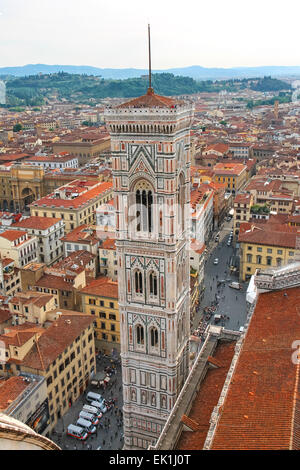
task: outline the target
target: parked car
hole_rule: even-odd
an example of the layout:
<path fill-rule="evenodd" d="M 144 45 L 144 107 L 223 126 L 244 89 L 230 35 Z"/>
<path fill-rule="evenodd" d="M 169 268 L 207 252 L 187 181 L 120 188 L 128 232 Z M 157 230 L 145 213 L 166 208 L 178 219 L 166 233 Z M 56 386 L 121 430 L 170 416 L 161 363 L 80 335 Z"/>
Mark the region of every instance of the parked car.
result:
<path fill-rule="evenodd" d="M 88 436 L 88 434 L 85 429 L 84 429 L 81 427 L 76 425 L 70 424 L 67 429 L 67 435 L 73 437 L 77 438 L 81 440 L 85 440 Z"/>
<path fill-rule="evenodd" d="M 84 405 L 82 409 L 82 411 L 84 411 L 90 414 L 95 416 L 99 419 L 101 419 L 103 414 L 102 413 L 101 411 L 100 411 L 96 408 L 92 406 L 88 405 Z"/>
<path fill-rule="evenodd" d="M 219 261 L 218 257 L 217 259 L 216 257 L 213 262 L 214 265 L 218 265 Z"/>
<path fill-rule="evenodd" d="M 236 289 L 241 290 L 242 288 L 241 284 L 238 282 L 231 282 L 229 285 L 229 287 Z"/>
<path fill-rule="evenodd" d="M 219 323 L 221 319 L 221 315 L 219 314 L 215 314 L 214 317 L 214 322 L 215 324 Z"/>
<path fill-rule="evenodd" d="M 88 434 L 92 434 L 96 433 L 96 427 L 91 422 L 86 420 L 82 418 L 79 418 L 76 423 L 76 425 L 84 429 Z"/>
<path fill-rule="evenodd" d="M 87 412 L 83 410 L 79 413 L 79 417 L 85 420 L 89 421 L 95 426 L 97 426 L 99 423 L 99 419 L 94 415 Z"/>
<path fill-rule="evenodd" d="M 86 396 L 86 400 L 91 403 L 93 401 L 100 401 L 100 403 L 103 399 L 103 397 L 99 394 L 92 392 L 88 392 Z"/>
<path fill-rule="evenodd" d="M 98 411 L 98 412 L 102 412 L 103 414 L 107 412 L 107 408 L 104 403 L 104 401 L 101 402 L 97 401 L 92 401 L 91 404 L 91 406 L 95 407 Z"/>

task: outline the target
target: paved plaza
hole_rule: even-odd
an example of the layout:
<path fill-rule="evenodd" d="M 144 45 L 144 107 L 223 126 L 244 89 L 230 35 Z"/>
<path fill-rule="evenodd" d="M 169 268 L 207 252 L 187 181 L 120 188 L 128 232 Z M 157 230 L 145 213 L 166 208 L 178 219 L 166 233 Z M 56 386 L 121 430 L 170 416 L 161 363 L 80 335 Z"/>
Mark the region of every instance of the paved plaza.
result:
<path fill-rule="evenodd" d="M 116 373 L 111 376 L 110 382 L 105 390 L 97 388 L 89 384 L 87 389 L 71 407 L 67 413 L 59 420 L 53 434 L 49 437 L 60 446 L 64 450 L 120 450 L 123 446 L 123 431 L 122 408 L 123 401 L 122 398 L 122 384 L 121 367 L 118 363 L 116 366 Z M 85 441 L 81 441 L 66 434 L 66 431 L 69 424 L 76 424 L 80 412 L 84 404 L 88 404 L 84 396 L 90 391 L 101 394 L 107 400 L 115 399 L 115 405 L 103 415 L 97 428 L 97 433 L 90 435 Z M 97 357 L 97 372 L 102 371 L 107 367 L 112 366 L 111 357 L 106 357 L 102 355 Z"/>

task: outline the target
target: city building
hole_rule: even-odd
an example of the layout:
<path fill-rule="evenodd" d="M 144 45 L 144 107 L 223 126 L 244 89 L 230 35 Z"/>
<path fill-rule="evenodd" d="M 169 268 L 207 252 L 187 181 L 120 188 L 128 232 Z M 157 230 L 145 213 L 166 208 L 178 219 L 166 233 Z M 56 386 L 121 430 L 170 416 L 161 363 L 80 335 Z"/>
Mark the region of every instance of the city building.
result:
<path fill-rule="evenodd" d="M 120 352 L 120 324 L 118 300 L 118 283 L 105 276 L 102 276 L 88 283 L 81 291 L 82 301 L 82 311 L 95 317 L 95 331 L 96 335 L 95 340 L 96 347 L 104 353 L 109 354 L 114 350 Z"/>
<path fill-rule="evenodd" d="M 112 198 L 112 183 L 108 182 L 98 183 L 94 181 L 75 180 L 67 184 L 58 188 L 52 193 L 40 199 L 36 200 L 30 205 L 31 216 L 60 218 L 64 221 L 66 233 L 83 224 L 95 224 L 95 210 L 103 203 L 105 203 Z"/>
<path fill-rule="evenodd" d="M 16 265 L 15 261 L 10 258 L 0 258 L 0 295 L 5 296 L 9 296 L 9 297 L 14 295 L 21 290 L 21 278 L 20 269 Z"/>
<path fill-rule="evenodd" d="M 26 424 L 37 433 L 43 435 L 48 435 L 50 420 L 47 391 L 46 383 L 44 377 L 38 375 L 26 374 L 19 374 L 21 375 L 10 377 L 5 380 L 0 380 L 0 413 L 5 413 L 5 415 L 10 416 Z"/>
<path fill-rule="evenodd" d="M 190 163 L 190 128 L 193 117 L 193 106 L 186 102 L 160 96 L 149 87 L 146 94 L 105 111 L 106 124 L 111 137 L 112 165 L 114 183 L 116 216 L 116 241 L 118 268 L 119 299 L 123 388 L 124 449 L 145 449 L 156 441 L 183 386 L 189 371 L 190 289 L 189 243 Z"/>
<path fill-rule="evenodd" d="M 17 212 L 21 212 L 28 208 L 30 203 L 44 195 L 44 170 L 41 168 L 28 165 L 13 165 L 10 167 L 4 167 L 0 169 L 0 208 L 4 211 Z M 26 153 L 23 157 L 29 157 Z"/>
<path fill-rule="evenodd" d="M 229 151 L 232 155 L 233 159 L 237 159 L 244 160 L 244 161 L 248 160 L 251 155 L 252 148 L 252 144 L 245 142 L 234 142 L 236 143 L 231 142 L 229 145 Z"/>
<path fill-rule="evenodd" d="M 213 167 L 214 175 L 214 181 L 227 184 L 226 189 L 230 193 L 235 194 L 242 189 L 246 182 L 247 172 L 247 166 L 240 163 L 218 163 Z"/>
<path fill-rule="evenodd" d="M 248 193 L 240 193 L 235 196 L 233 203 L 234 214 L 233 217 L 233 233 L 238 236 L 240 224 L 250 220 L 252 214 L 251 214 L 250 210 L 253 204 L 253 195 Z"/>
<path fill-rule="evenodd" d="M 10 225 L 10 229 L 22 230 L 26 231 L 29 235 L 36 237 L 38 249 L 38 262 L 44 263 L 47 265 L 51 265 L 59 260 L 63 255 L 63 245 L 61 240 L 64 235 L 64 224 L 63 220 L 59 218 L 35 216 L 23 218 L 21 220 Z"/>
<path fill-rule="evenodd" d="M 196 240 L 202 245 L 208 241 L 214 228 L 214 192 L 207 184 L 199 185 L 194 182 L 190 195 L 190 218 L 191 238 Z"/>
<path fill-rule="evenodd" d="M 63 153 L 58 155 L 49 155 L 45 156 L 39 155 L 33 156 L 26 158 L 25 162 L 33 166 L 40 166 L 45 170 L 58 168 L 59 169 L 78 168 L 78 158 L 67 154 Z"/>
<path fill-rule="evenodd" d="M 104 152 L 110 150 L 110 139 L 107 133 L 82 133 L 77 135 L 75 134 L 68 137 L 68 139 L 62 139 L 58 142 L 53 143 L 52 148 L 54 155 L 62 152 L 66 152 L 78 158 L 80 165 L 84 164 L 88 161 L 93 157 L 99 156 Z"/>
<path fill-rule="evenodd" d="M 12 318 L 12 325 L 21 325 L 27 322 L 44 326 L 47 320 L 47 316 L 48 312 L 55 309 L 55 300 L 54 295 L 30 291 L 16 293 L 16 295 L 8 300 L 8 305 Z"/>
<path fill-rule="evenodd" d="M 96 211 L 96 220 L 97 232 L 100 238 L 107 237 L 113 238 L 115 233 L 116 225 L 116 212 L 113 199 L 106 204 L 102 204 Z"/>
<path fill-rule="evenodd" d="M 0 233 L 0 254 L 2 258 L 6 257 L 7 258 L 13 259 L 17 268 L 21 268 L 30 262 L 34 262 L 37 261 L 38 251 L 37 240 L 36 236 L 29 236 L 27 232 L 23 230 L 12 230 L 10 229 Z"/>
<path fill-rule="evenodd" d="M 283 223 L 278 216 L 271 216 L 268 220 L 262 221 L 255 221 L 241 224 L 238 238 L 240 255 L 240 280 L 245 281 L 250 279 L 257 269 L 264 269 L 283 266 L 294 262 L 300 254 L 300 233 L 298 227 L 290 227 L 287 223 Z"/>
<path fill-rule="evenodd" d="M 115 239 L 108 238 L 102 242 L 99 247 L 99 255 L 100 269 L 100 273 L 106 276 L 115 281 L 119 280 L 118 279 L 118 266 L 116 248 Z"/>
<path fill-rule="evenodd" d="M 245 188 L 245 191 L 253 195 L 253 204 L 262 205 L 267 205 L 270 211 L 278 213 L 286 213 L 290 214 L 292 211 L 294 203 L 294 195 L 293 191 L 285 189 L 285 183 L 279 180 L 268 178 L 270 177 L 260 178 L 256 177 L 256 178 L 251 179 Z"/>
<path fill-rule="evenodd" d="M 87 284 L 87 278 L 96 278 L 96 270 L 95 255 L 88 252 L 80 250 L 71 254 L 69 257 L 63 259 L 51 267 L 41 267 L 37 264 L 33 263 L 26 267 L 21 275 L 22 281 L 22 288 L 32 289 L 38 292 L 42 292 L 53 295 L 55 300 L 55 305 L 60 308 L 81 311 L 81 303 L 80 290 Z"/>
<path fill-rule="evenodd" d="M 68 410 L 73 401 L 77 400 L 86 388 L 95 370 L 94 318 L 89 315 L 67 310 L 56 309 L 48 313 L 48 320 L 51 324 L 45 328 L 26 322 L 22 325 L 7 327 L 0 337 L 0 341 L 3 346 L 2 355 L 4 359 L 0 364 L 0 376 L 8 378 L 22 373 L 38 375 L 44 378 L 47 389 L 47 397 L 50 417 L 50 421 L 47 431 L 50 433 L 58 421 Z"/>
<path fill-rule="evenodd" d="M 64 250 L 64 255 L 67 257 L 76 251 L 80 250 L 84 250 L 98 256 L 98 249 L 100 242 L 97 232 L 94 226 L 91 226 L 86 224 L 82 224 L 71 231 L 62 238 L 61 241 L 63 244 Z"/>

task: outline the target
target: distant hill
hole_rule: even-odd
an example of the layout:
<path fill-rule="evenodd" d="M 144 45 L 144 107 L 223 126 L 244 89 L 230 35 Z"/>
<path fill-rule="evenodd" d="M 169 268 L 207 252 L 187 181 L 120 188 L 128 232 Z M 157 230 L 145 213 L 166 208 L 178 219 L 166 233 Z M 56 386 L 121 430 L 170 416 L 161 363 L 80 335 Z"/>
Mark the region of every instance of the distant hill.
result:
<path fill-rule="evenodd" d="M 267 75 L 274 77 L 300 76 L 300 66 L 273 66 L 251 67 L 225 68 L 207 68 L 196 65 L 193 66 L 180 68 L 173 68 L 162 70 L 153 70 L 153 73 L 169 73 L 192 78 L 196 80 L 216 80 L 240 78 L 245 78 L 262 77 Z M 114 68 L 101 68 L 89 66 L 57 65 L 35 64 L 29 64 L 24 66 L 8 67 L 0 67 L 0 75 L 12 75 L 17 77 L 33 75 L 41 73 L 46 74 L 62 72 L 73 74 L 85 74 L 89 75 L 100 76 L 105 79 L 118 79 L 137 78 L 148 73 L 147 69 L 126 68 L 122 69 Z"/>
<path fill-rule="evenodd" d="M 148 85 L 147 76 L 137 78 L 117 79 L 107 79 L 97 76 L 78 74 L 71 74 L 63 72 L 56 73 L 31 75 L 23 77 L 9 77 L 6 82 L 7 106 L 39 106 L 53 99 L 63 100 L 80 103 L 89 103 L 109 97 L 127 98 L 139 96 L 146 93 Z M 156 93 L 168 96 L 175 95 L 192 94 L 202 92 L 238 91 L 246 88 L 250 88 L 261 92 L 290 93 L 291 85 L 284 81 L 268 77 L 247 78 L 215 81 L 209 80 L 194 80 L 193 78 L 180 76 L 169 73 L 153 73 L 152 78 L 152 85 Z"/>

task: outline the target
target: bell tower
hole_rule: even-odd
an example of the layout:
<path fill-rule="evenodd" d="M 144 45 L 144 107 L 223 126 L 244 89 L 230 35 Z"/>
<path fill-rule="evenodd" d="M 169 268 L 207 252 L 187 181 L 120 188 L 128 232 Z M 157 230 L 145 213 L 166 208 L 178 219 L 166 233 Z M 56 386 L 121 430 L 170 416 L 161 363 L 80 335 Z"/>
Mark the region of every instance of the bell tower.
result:
<path fill-rule="evenodd" d="M 116 212 L 116 241 L 118 265 L 119 305 L 121 328 L 121 348 L 123 391 L 124 449 L 146 449 L 157 440 L 189 372 L 190 299 L 189 233 L 190 169 L 190 128 L 193 117 L 193 106 L 189 103 L 155 94 L 150 85 L 146 94 L 105 111 L 106 124 L 111 137 L 112 164 Z M 151 73 L 149 61 L 149 86 Z"/>

